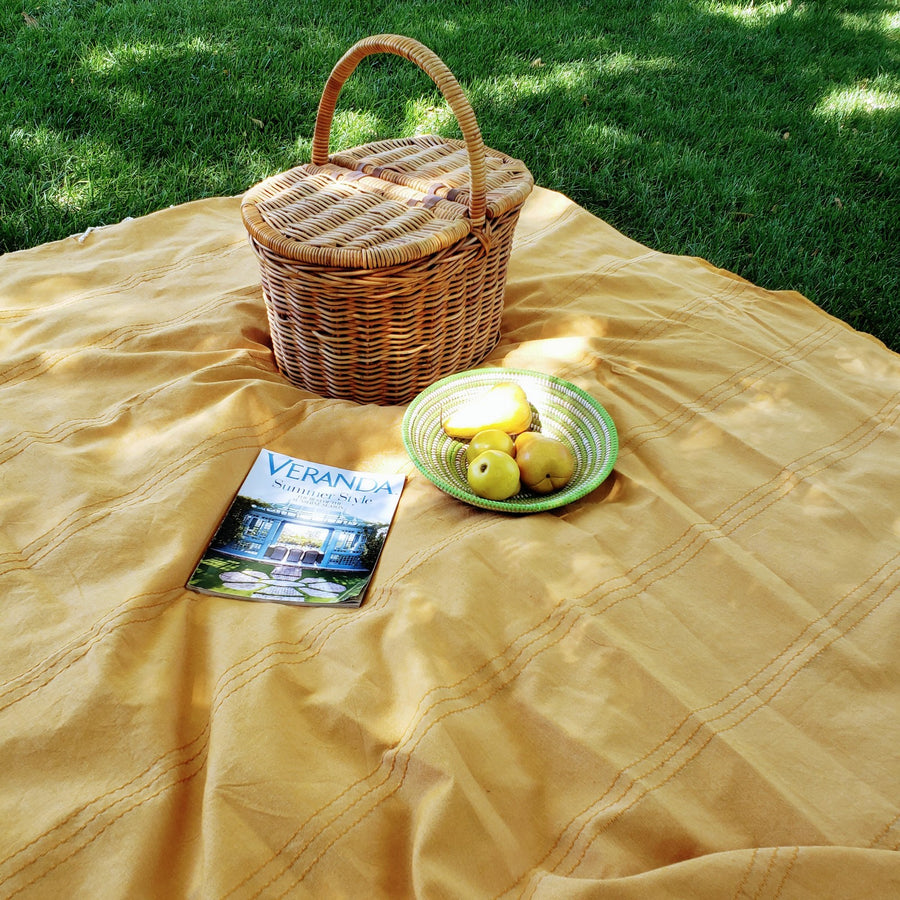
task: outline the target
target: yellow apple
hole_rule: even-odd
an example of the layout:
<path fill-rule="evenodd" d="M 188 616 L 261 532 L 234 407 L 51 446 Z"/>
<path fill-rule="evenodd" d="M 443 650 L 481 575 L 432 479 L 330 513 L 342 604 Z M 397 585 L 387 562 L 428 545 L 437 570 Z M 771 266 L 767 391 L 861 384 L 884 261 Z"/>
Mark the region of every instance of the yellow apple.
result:
<path fill-rule="evenodd" d="M 521 483 L 535 493 L 544 494 L 561 488 L 571 480 L 575 469 L 575 457 L 569 446 L 561 440 L 533 432 L 527 432 L 516 439 L 516 456 L 515 461 L 519 470 Z"/>
<path fill-rule="evenodd" d="M 482 430 L 497 429 L 513 436 L 530 428 L 532 417 L 532 409 L 524 390 L 514 382 L 507 381 L 498 383 L 485 392 L 465 401 L 442 421 L 442 428 L 448 436 L 461 440 L 469 440 Z"/>
<path fill-rule="evenodd" d="M 511 436 L 499 429 L 487 429 L 477 433 L 468 444 L 466 451 L 467 462 L 471 463 L 481 452 L 491 449 L 496 449 L 511 456 L 515 455 L 515 445 Z"/>
<path fill-rule="evenodd" d="M 519 470 L 515 460 L 510 455 L 499 450 L 489 449 L 479 454 L 467 467 L 467 480 L 474 493 L 483 498 L 493 500 L 504 500 L 519 492 L 521 486 Z"/>

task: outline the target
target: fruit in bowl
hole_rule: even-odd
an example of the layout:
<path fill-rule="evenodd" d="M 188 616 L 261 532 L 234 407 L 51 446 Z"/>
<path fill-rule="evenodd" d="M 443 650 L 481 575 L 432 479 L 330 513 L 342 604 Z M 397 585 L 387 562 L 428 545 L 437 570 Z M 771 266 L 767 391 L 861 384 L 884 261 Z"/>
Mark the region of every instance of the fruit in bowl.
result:
<path fill-rule="evenodd" d="M 429 481 L 459 501 L 478 507 L 516 513 L 527 513 L 556 509 L 581 498 L 598 486 L 613 470 L 618 451 L 618 436 L 612 418 L 596 399 L 577 386 L 551 375 L 519 369 L 489 367 L 448 376 L 423 391 L 410 405 L 403 419 L 403 440 L 413 462 Z M 534 435 L 552 436 L 565 444 L 574 456 L 574 469 L 567 483 L 546 493 L 531 489 L 523 482 L 518 493 L 503 501 L 486 500 L 476 494 L 467 479 L 467 445 L 477 436 L 455 438 L 445 432 L 443 425 L 470 399 L 487 396 L 492 386 L 502 382 L 519 384 L 528 401 L 532 420 L 520 435 L 533 435 L 520 441 L 534 440 Z M 549 474 L 550 486 L 560 483 L 561 475 L 545 472 L 533 481 L 539 486 Z"/>
<path fill-rule="evenodd" d="M 571 479 L 575 470 L 575 457 L 569 446 L 561 440 L 536 432 L 525 432 L 517 437 L 515 443 L 515 461 L 519 470 L 521 483 L 530 490 L 539 494 L 546 494 L 564 487 Z"/>
<path fill-rule="evenodd" d="M 501 381 L 488 390 L 462 402 L 450 415 L 441 418 L 441 427 L 449 437 L 468 442 L 465 452 L 467 482 L 477 496 L 492 500 L 505 500 L 520 492 L 523 487 L 536 494 L 547 494 L 562 488 L 572 479 L 576 465 L 575 457 L 570 447 L 562 440 L 531 430 L 534 412 L 524 389 L 513 381 Z"/>
<path fill-rule="evenodd" d="M 513 438 L 504 431 L 497 429 L 487 429 L 479 432 L 472 438 L 466 449 L 466 457 L 467 463 L 471 463 L 478 455 L 486 450 L 493 449 L 501 451 L 511 456 L 515 456 L 515 444 Z"/>
<path fill-rule="evenodd" d="M 526 431 L 532 425 L 532 408 L 527 396 L 521 386 L 511 381 L 503 381 L 496 384 L 486 391 L 467 400 L 442 420 L 441 424 L 444 431 L 449 437 L 466 441 L 470 440 L 480 432 L 487 430 L 499 430 L 514 436 Z"/>
<path fill-rule="evenodd" d="M 515 440 L 499 429 L 488 429 L 477 433 L 470 441 L 465 452 L 467 481 L 475 494 L 485 499 L 504 500 L 519 492 L 523 487 L 536 494 L 545 494 L 561 489 L 572 479 L 575 468 L 575 457 L 569 446 L 562 440 L 537 432 L 527 431 L 517 436 Z"/>
<path fill-rule="evenodd" d="M 507 453 L 496 449 L 487 449 L 478 454 L 467 466 L 467 481 L 475 494 L 485 499 L 503 501 L 519 492 L 521 486 L 519 469 L 515 459 Z"/>

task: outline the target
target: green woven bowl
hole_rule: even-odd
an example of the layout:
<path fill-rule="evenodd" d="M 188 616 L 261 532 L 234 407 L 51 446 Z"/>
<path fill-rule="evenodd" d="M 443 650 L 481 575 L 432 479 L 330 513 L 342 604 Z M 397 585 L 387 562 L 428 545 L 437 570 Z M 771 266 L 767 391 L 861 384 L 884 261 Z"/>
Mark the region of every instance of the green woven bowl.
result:
<path fill-rule="evenodd" d="M 618 454 L 618 438 L 614 423 L 604 408 L 585 391 L 566 381 L 534 371 L 504 368 L 484 368 L 448 376 L 428 387 L 411 402 L 404 416 L 402 430 L 404 444 L 414 464 L 437 487 L 461 501 L 483 508 L 514 513 L 528 513 L 552 509 L 579 499 L 600 485 L 611 472 Z M 504 501 L 487 500 L 473 493 L 466 479 L 466 444 L 446 435 L 441 426 L 442 419 L 465 401 L 484 392 L 501 381 L 514 381 L 523 388 L 536 414 L 532 428 L 568 442 L 576 458 L 575 472 L 568 484 L 558 491 L 541 495 L 524 490 Z"/>

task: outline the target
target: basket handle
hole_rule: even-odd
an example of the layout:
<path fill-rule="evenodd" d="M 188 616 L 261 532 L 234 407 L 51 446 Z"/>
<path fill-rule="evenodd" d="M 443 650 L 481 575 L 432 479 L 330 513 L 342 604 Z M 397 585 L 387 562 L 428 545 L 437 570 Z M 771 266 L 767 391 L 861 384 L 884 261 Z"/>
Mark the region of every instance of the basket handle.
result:
<path fill-rule="evenodd" d="M 380 34 L 362 39 L 347 51 L 334 67 L 326 83 L 319 105 L 312 142 L 311 161 L 315 166 L 327 164 L 331 126 L 337 100 L 343 85 L 362 59 L 372 54 L 389 53 L 401 56 L 414 63 L 431 77 L 450 106 L 460 126 L 468 150 L 471 184 L 469 203 L 470 218 L 473 229 L 483 227 L 486 211 L 486 168 L 484 143 L 473 110 L 453 74 L 435 53 L 416 40 L 398 35 Z"/>

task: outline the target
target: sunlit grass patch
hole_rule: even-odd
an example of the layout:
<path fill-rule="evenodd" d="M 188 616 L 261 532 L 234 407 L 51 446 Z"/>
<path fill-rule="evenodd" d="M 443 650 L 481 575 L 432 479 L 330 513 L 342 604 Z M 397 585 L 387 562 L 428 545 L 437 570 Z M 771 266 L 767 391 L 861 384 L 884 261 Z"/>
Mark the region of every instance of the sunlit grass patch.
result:
<path fill-rule="evenodd" d="M 871 81 L 867 80 L 848 86 L 838 86 L 832 89 L 814 109 L 815 114 L 829 117 L 843 117 L 856 114 L 866 114 L 881 111 L 900 112 L 900 84 L 892 83 L 887 77 L 881 76 Z"/>
<path fill-rule="evenodd" d="M 804 4 L 795 0 L 782 0 L 782 2 L 754 2 L 754 0 L 745 0 L 745 2 L 716 2 L 709 0 L 703 6 L 712 15 L 726 16 L 749 26 L 756 26 L 774 17 L 793 12 L 804 14 Z"/>
<path fill-rule="evenodd" d="M 377 138 L 382 123 L 380 119 L 372 113 L 345 109 L 337 109 L 334 114 L 331 130 L 331 145 L 333 149 L 346 148 L 369 142 Z"/>

